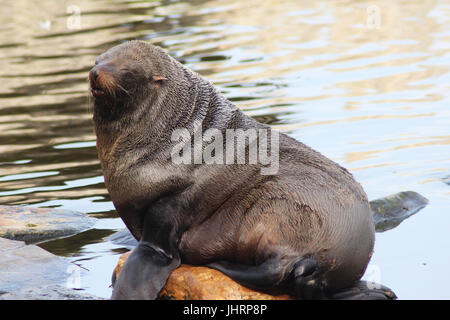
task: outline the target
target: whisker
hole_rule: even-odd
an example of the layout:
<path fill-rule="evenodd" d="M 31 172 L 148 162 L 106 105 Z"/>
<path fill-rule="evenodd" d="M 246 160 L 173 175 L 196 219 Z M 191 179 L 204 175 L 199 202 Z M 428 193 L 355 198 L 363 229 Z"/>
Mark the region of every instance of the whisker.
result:
<path fill-rule="evenodd" d="M 130 95 L 129 91 L 124 88 L 119 84 L 116 84 L 119 88 L 120 89 L 124 92 L 131 98 L 131 93 Z"/>
<path fill-rule="evenodd" d="M 108 93 L 108 94 L 114 98 L 116 97 L 116 90 L 114 90 L 116 86 L 116 84 L 114 80 L 109 77 L 105 77 L 104 81 L 103 79 L 104 87 Z"/>

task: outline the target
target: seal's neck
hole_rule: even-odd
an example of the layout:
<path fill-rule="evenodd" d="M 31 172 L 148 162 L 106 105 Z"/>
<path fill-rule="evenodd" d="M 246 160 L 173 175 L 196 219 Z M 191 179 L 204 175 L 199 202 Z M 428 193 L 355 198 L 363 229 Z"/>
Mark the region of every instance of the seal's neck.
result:
<path fill-rule="evenodd" d="M 99 158 L 104 168 L 107 164 L 114 161 L 114 153 L 117 148 L 117 144 L 121 136 L 126 135 L 128 131 L 120 121 L 116 120 L 106 123 L 94 120 L 94 128 L 97 139 L 96 144 Z"/>

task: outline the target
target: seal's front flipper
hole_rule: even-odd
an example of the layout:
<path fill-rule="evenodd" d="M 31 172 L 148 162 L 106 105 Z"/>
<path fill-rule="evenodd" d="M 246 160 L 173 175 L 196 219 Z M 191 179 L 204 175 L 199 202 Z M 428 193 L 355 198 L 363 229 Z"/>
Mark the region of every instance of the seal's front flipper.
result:
<path fill-rule="evenodd" d="M 333 294 L 328 295 L 328 299 L 343 300 L 391 300 L 398 299 L 394 292 L 390 289 L 382 285 L 371 282 L 363 281 L 359 281 L 354 287 L 347 289 L 341 291 Z"/>
<path fill-rule="evenodd" d="M 113 294 L 111 298 L 120 300 L 125 299 L 156 299 L 159 293 L 165 285 L 170 273 L 180 265 L 180 259 L 172 257 L 159 248 L 142 240 L 132 252 L 124 264 L 117 280 L 114 286 Z"/>
<path fill-rule="evenodd" d="M 170 274 L 175 269 L 180 265 L 180 258 L 177 246 L 177 233 L 175 229 L 173 216 L 168 212 L 157 213 L 150 211 L 145 215 L 142 238 L 138 245 L 132 252 L 123 266 L 115 285 L 111 299 L 156 299 L 159 293 L 165 285 Z"/>

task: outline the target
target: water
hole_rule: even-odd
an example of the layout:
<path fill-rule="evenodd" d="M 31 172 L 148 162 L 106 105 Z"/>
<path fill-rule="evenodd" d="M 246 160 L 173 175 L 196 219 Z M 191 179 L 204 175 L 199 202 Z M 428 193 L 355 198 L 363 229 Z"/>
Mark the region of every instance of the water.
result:
<path fill-rule="evenodd" d="M 81 285 L 88 292 L 105 297 L 110 295 L 110 275 L 123 248 L 104 241 L 105 237 L 124 227 L 108 197 L 97 156 L 89 103 L 87 75 L 97 55 L 114 45 L 130 39 L 142 39 L 166 48 L 175 58 L 214 82 L 225 95 L 249 115 L 293 136 L 349 169 L 363 186 L 370 200 L 408 189 L 419 192 L 431 201 L 426 208 L 394 229 L 377 235 L 375 252 L 365 277 L 390 286 L 403 299 L 448 299 L 450 255 L 449 216 L 450 185 L 443 182 L 450 174 L 450 3 L 446 1 L 388 1 L 374 0 L 369 3 L 354 1 L 213 0 L 209 1 L 33 1 L 18 0 L 1 2 L 0 56 L 0 204 L 60 207 L 89 213 L 100 219 L 93 229 L 72 237 L 40 245 L 83 266 Z"/>

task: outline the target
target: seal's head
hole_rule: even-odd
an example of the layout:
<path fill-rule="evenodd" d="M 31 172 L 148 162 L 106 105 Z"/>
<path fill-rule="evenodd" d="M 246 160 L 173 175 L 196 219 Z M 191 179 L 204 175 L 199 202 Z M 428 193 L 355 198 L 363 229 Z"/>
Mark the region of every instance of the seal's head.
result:
<path fill-rule="evenodd" d="M 89 74 L 90 90 L 94 98 L 94 112 L 98 119 L 103 120 L 112 120 L 117 119 L 125 114 L 133 112 L 136 107 L 143 104 L 148 105 L 146 101 L 151 100 L 156 98 L 160 90 L 163 83 L 167 78 L 162 74 L 165 73 L 163 60 L 169 59 L 168 55 L 161 49 L 150 45 L 141 41 L 130 41 L 114 47 L 99 56 Z"/>

